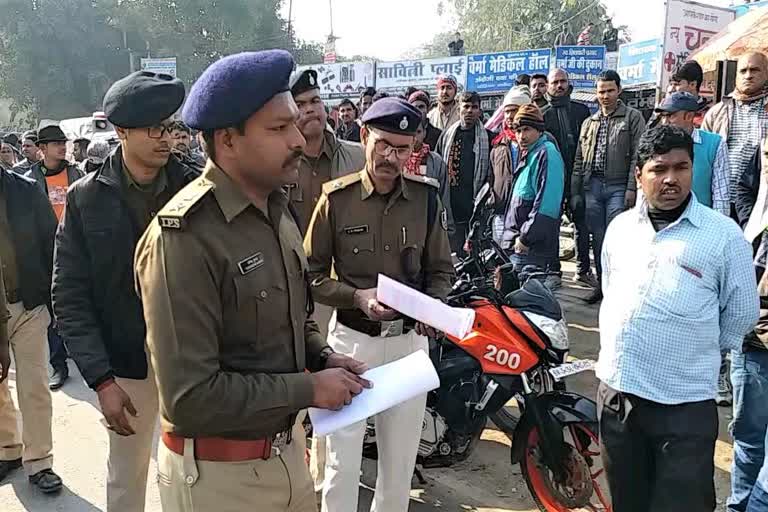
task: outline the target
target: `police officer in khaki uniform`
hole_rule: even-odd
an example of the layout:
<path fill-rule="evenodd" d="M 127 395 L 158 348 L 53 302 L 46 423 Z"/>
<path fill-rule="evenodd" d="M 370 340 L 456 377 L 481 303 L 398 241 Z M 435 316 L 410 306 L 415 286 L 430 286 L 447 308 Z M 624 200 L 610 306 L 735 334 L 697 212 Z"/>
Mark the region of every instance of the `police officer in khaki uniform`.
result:
<path fill-rule="evenodd" d="M 164 512 L 216 511 L 307 512 L 316 510 L 315 497 L 305 460 L 303 436 L 294 437 L 296 412 L 310 406 L 338 410 L 370 384 L 358 376 L 367 366 L 329 348 L 309 315 L 313 306 L 306 277 L 307 265 L 300 232 L 289 210 L 283 187 L 297 180 L 298 164 L 305 142 L 295 125 L 299 114 L 287 85 L 294 62 L 288 52 L 273 50 L 232 55 L 212 64 L 194 84 L 182 113 L 186 124 L 202 131 L 209 160 L 202 176 L 183 189 L 156 217 L 136 249 L 136 276 L 147 325 L 147 339 L 159 391 L 163 434 L 158 456 L 159 487 Z"/>
<path fill-rule="evenodd" d="M 361 171 L 328 183 L 314 213 L 305 241 L 313 292 L 317 301 L 337 308 L 336 324 L 329 334 L 329 345 L 339 352 L 348 354 L 374 367 L 399 359 L 418 350 L 428 350 L 427 334 L 434 334 L 430 329 L 402 316 L 376 301 L 377 276 L 381 273 L 442 300 L 449 292 L 454 275 L 447 233 L 447 215 L 440 202 L 437 181 L 427 177 L 403 174 L 402 170 L 411 153 L 415 133 L 421 119 L 421 112 L 399 98 L 386 98 L 375 103 L 363 117 L 362 139 L 366 150 L 366 167 Z M 426 396 L 420 396 L 378 415 L 375 419 L 379 457 L 379 468 L 374 503 L 375 511 L 404 512 L 408 509 L 410 482 L 415 463 L 423 419 Z M 357 511 L 359 473 L 365 425 L 363 421 L 328 436 L 328 456 L 323 501 L 323 512 Z M 331 277 L 332 263 L 338 277 Z"/>
<path fill-rule="evenodd" d="M 302 234 L 306 233 L 312 214 L 321 195 L 323 185 L 329 181 L 360 170 L 364 166 L 365 157 L 362 145 L 358 143 L 340 140 L 327 123 L 327 115 L 324 104 L 320 96 L 320 86 L 316 70 L 308 69 L 293 75 L 291 82 L 291 92 L 300 114 L 297 126 L 306 140 L 306 144 L 299 168 L 299 177 L 297 182 L 288 186 L 289 199 L 297 215 L 297 220 Z M 312 441 L 310 463 L 310 471 L 317 490 L 322 489 L 324 478 L 325 454 L 325 437 L 314 436 Z M 316 303 L 313 316 L 324 339 L 327 338 L 329 324 L 334 310 L 327 305 Z"/>

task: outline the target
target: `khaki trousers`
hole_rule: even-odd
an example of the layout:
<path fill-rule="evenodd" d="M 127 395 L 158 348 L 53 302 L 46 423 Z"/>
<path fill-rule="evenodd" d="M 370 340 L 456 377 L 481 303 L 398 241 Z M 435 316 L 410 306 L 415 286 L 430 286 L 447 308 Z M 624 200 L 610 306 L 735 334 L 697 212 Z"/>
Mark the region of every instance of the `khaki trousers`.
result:
<path fill-rule="evenodd" d="M 279 453 L 268 460 L 254 460 L 239 462 L 219 462 L 199 461 L 194 459 L 194 443 L 187 438 L 183 457 L 173 452 L 160 441 L 158 452 L 158 483 L 163 512 L 243 512 L 247 511 L 270 512 L 317 512 L 316 498 L 305 460 L 306 444 L 302 429 L 298 424 L 294 429 L 294 440 Z"/>
<path fill-rule="evenodd" d="M 409 506 L 411 483 L 421 435 L 427 395 L 422 395 L 378 414 L 375 418 L 376 438 L 378 447 L 377 482 L 371 510 L 375 512 L 406 512 Z M 359 479 L 366 422 L 362 421 L 327 436 L 327 455 L 322 506 L 322 512 L 353 512 L 358 510 Z M 400 359 L 418 350 L 428 351 L 428 339 L 412 331 L 400 336 L 387 338 L 371 337 L 349 328 L 337 322 L 328 339 L 334 350 L 364 362 L 372 368 Z"/>
<path fill-rule="evenodd" d="M 313 435 L 311 444 L 309 469 L 316 491 L 320 492 L 324 485 L 326 457 L 326 436 L 318 437 Z M 323 304 L 315 303 L 315 310 L 313 317 L 317 324 L 324 339 L 327 339 L 330 324 L 335 310 L 331 307 Z"/>
<path fill-rule="evenodd" d="M 18 400 L 22 418 L 22 436 L 20 442 L 16 411 L 8 385 L 8 378 L 0 386 L 0 460 L 5 461 L 22 458 L 25 471 L 28 476 L 52 467 L 52 401 L 48 383 L 48 354 L 47 329 L 51 320 L 46 305 L 41 305 L 27 312 L 21 302 L 6 305 L 10 314 L 7 326 L 9 340 L 15 364 Z"/>
<path fill-rule="evenodd" d="M 131 436 L 121 436 L 109 430 L 109 446 L 107 488 L 107 512 L 143 512 L 145 508 L 146 486 L 155 430 L 158 422 L 159 399 L 153 369 L 148 357 L 148 377 L 143 380 L 116 378 L 116 383 L 127 393 L 138 413 L 138 417 L 132 417 L 126 412 L 127 417 L 136 434 Z"/>

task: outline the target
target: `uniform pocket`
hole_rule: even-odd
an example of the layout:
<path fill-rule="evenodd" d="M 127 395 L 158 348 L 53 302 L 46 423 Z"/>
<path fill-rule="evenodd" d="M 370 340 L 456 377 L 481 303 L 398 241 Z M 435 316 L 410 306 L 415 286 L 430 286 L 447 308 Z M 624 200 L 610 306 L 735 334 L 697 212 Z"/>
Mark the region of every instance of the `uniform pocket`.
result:
<path fill-rule="evenodd" d="M 274 339 L 274 334 L 282 329 L 288 318 L 289 305 L 287 287 L 284 279 L 279 276 L 271 274 L 264 268 L 247 275 L 236 277 L 234 281 L 236 296 L 236 306 L 239 314 L 235 317 L 240 325 L 236 329 L 239 334 L 238 338 L 252 344 L 257 343 L 261 346 L 272 342 L 279 343 Z"/>
<path fill-rule="evenodd" d="M 340 254 L 347 256 L 360 256 L 369 255 L 375 252 L 375 243 L 374 234 L 367 231 L 360 233 L 352 233 L 353 228 L 346 228 L 342 232 L 339 238 Z"/>

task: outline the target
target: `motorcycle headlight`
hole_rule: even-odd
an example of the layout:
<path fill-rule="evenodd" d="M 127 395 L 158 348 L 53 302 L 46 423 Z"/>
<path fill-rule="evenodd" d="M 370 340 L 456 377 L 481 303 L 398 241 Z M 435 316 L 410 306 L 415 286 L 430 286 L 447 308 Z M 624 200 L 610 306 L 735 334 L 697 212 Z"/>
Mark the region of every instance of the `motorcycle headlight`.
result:
<path fill-rule="evenodd" d="M 527 312 L 522 313 L 545 334 L 549 337 L 552 347 L 558 350 L 568 350 L 569 346 L 568 331 L 567 325 L 564 318 L 557 320 L 533 313 Z"/>

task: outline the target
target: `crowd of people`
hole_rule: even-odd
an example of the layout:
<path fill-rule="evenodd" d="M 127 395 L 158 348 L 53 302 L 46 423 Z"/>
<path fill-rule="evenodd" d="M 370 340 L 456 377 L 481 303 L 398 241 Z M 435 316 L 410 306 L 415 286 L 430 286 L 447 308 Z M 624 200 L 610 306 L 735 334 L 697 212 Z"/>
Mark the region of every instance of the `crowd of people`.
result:
<path fill-rule="evenodd" d="M 159 418 L 158 480 L 163 511 L 241 510 L 257 504 L 263 511 L 316 511 L 315 491 L 322 492 L 322 512 L 356 511 L 365 421 L 313 440 L 308 471 L 302 422 L 306 408 L 340 409 L 370 385 L 363 372 L 427 347 L 434 330 L 399 314 L 376 299 L 377 276 L 382 273 L 443 301 L 455 280 L 453 261 L 463 255 L 476 195 L 487 184 L 493 189 L 493 234 L 517 270 L 541 273 L 551 291 L 561 286 L 560 230 L 564 214 L 574 225 L 577 268 L 574 279 L 591 288 L 587 303 L 601 302 L 598 409 L 603 457 L 615 511 L 713 510 L 717 405 L 733 405 L 734 458 L 728 511 L 768 511 L 768 416 L 762 403 L 768 384 L 768 236 L 768 90 L 768 57 L 752 52 L 738 59 L 735 91 L 714 106 L 699 96 L 704 77 L 700 65 L 689 61 L 674 75 L 671 89 L 649 122 L 619 99 L 622 79 L 610 69 L 596 79 L 597 113 L 572 99 L 568 74 L 559 68 L 512 88 L 503 98 L 503 123 L 498 133 L 485 127 L 478 93 L 460 90 L 454 76 L 439 78 L 435 103 L 425 90 L 409 90 L 400 98 L 367 88 L 356 101 L 342 100 L 333 127 L 313 69 L 296 74 L 290 53 L 275 50 L 231 55 L 211 65 L 189 90 L 177 79 L 140 70 L 112 84 L 102 105 L 117 140 L 70 140 L 56 123 L 2 138 L 0 149 L 0 321 L 0 481 L 22 465 L 32 485 L 48 494 L 64 485 L 53 469 L 51 392 L 68 379 L 67 358 L 73 359 L 87 385 L 96 393 L 109 435 L 106 508 L 111 512 L 143 511 L 155 426 Z M 406 512 L 426 401 L 423 395 L 375 417 L 379 457 L 374 509 Z M 20 438 L 7 379 L 12 353 L 24 430 Z"/>

